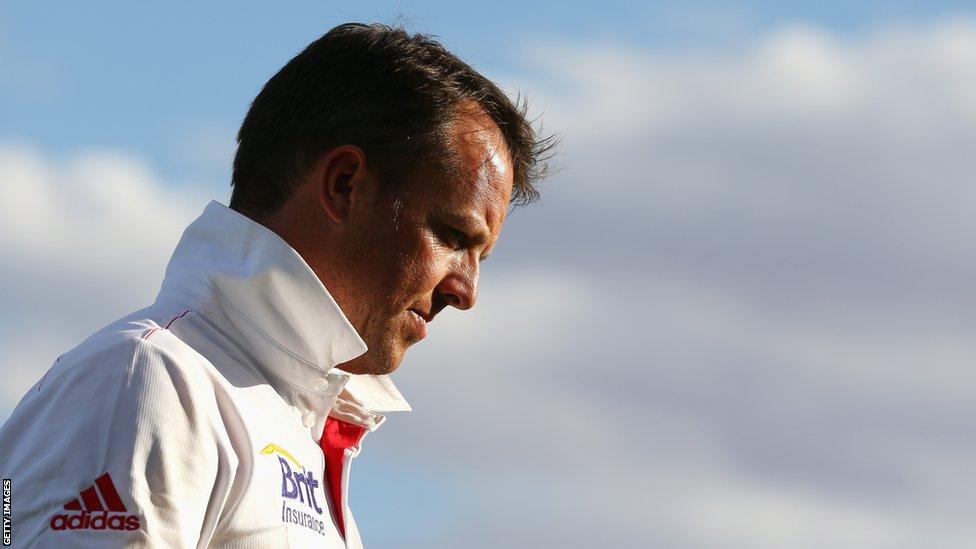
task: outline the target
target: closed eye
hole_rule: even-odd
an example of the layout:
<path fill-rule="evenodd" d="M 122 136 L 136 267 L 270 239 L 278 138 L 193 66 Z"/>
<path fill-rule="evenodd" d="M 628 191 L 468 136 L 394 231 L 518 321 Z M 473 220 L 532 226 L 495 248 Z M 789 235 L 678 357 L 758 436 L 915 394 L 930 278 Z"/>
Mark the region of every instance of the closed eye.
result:
<path fill-rule="evenodd" d="M 456 251 L 481 248 L 481 255 L 478 262 L 483 261 L 488 257 L 488 245 L 490 241 L 490 236 L 486 229 L 474 222 L 467 222 L 468 218 L 461 216 L 457 222 L 435 218 L 431 220 L 430 225 L 437 238 L 444 246 Z M 461 229 L 469 224 L 473 226 L 469 229 Z"/>
<path fill-rule="evenodd" d="M 458 250 L 463 249 L 467 246 L 469 239 L 468 235 L 462 231 L 454 228 L 450 230 L 453 247 Z"/>
<path fill-rule="evenodd" d="M 455 250 L 460 250 L 466 247 L 469 239 L 468 235 L 464 232 L 457 228 L 445 225 L 442 228 L 440 232 L 440 240 L 447 246 Z"/>

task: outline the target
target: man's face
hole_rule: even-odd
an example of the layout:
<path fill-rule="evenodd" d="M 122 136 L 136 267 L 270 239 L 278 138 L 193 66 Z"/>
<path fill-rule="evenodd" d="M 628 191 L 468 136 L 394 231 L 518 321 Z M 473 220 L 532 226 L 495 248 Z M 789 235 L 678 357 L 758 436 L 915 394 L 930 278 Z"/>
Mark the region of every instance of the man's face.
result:
<path fill-rule="evenodd" d="M 467 310 L 476 305 L 479 277 L 479 262 L 485 258 L 497 241 L 512 193 L 513 173 L 508 149 L 498 128 L 485 114 L 459 115 L 453 125 L 454 145 L 460 164 L 459 174 L 450 176 L 432 171 L 422 172 L 389 190 L 367 189 L 353 202 L 345 232 L 343 277 L 330 290 L 369 348 L 366 354 L 340 366 L 348 372 L 380 374 L 392 372 L 399 366 L 406 348 L 423 338 L 433 317 L 448 305 Z"/>

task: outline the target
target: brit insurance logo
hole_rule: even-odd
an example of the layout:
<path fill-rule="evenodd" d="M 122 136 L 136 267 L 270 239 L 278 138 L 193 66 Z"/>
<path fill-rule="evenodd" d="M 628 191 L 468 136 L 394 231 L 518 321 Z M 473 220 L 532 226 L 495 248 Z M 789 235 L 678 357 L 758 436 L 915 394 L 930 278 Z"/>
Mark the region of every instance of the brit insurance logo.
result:
<path fill-rule="evenodd" d="M 95 479 L 93 484 L 80 492 L 79 497 L 66 502 L 62 509 L 69 512 L 56 514 L 50 520 L 50 528 L 54 530 L 137 530 L 141 528 L 140 516 L 129 514 L 117 491 L 113 481 L 107 472 Z"/>
<path fill-rule="evenodd" d="M 277 444 L 269 443 L 261 451 L 261 455 L 275 455 L 278 460 L 281 473 L 282 521 L 288 523 L 307 528 L 321 535 L 325 534 L 325 523 L 318 518 L 323 514 L 323 510 L 317 501 L 315 491 L 321 484 L 312 471 L 308 471 L 293 455 Z"/>

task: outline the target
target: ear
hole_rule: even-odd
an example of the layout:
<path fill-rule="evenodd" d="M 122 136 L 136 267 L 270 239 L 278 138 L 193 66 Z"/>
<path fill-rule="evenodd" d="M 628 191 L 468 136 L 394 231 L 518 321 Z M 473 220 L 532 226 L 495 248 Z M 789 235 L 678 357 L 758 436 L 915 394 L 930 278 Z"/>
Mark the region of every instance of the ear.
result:
<path fill-rule="evenodd" d="M 366 166 L 365 153 L 356 145 L 341 145 L 330 150 L 321 156 L 314 172 L 318 199 L 325 214 L 336 223 L 343 223 L 348 217 L 355 202 L 363 195 L 368 178 Z"/>

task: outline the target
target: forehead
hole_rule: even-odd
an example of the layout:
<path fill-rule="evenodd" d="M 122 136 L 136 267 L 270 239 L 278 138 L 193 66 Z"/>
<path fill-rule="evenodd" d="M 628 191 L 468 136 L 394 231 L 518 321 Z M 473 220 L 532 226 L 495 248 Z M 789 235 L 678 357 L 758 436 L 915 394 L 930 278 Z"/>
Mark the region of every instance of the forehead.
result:
<path fill-rule="evenodd" d="M 480 109 L 462 110 L 450 126 L 449 144 L 455 160 L 454 170 L 428 181 L 427 188 L 435 196 L 429 196 L 431 209 L 435 211 L 442 209 L 449 213 L 469 215 L 473 214 L 486 221 L 493 234 L 499 230 L 511 197 L 513 181 L 513 171 L 509 151 L 501 132 L 493 120 Z"/>

